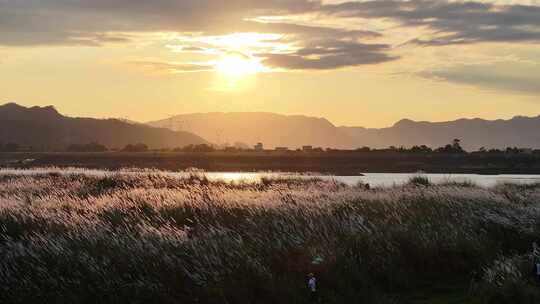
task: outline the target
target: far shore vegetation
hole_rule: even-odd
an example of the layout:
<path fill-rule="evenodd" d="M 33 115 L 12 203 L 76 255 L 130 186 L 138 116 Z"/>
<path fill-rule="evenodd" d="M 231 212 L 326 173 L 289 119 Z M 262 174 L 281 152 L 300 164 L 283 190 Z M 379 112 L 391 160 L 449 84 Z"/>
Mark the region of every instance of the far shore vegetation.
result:
<path fill-rule="evenodd" d="M 391 146 L 387 148 L 377 148 L 363 147 L 348 150 L 307 146 L 300 148 L 278 147 L 274 149 L 262 149 L 262 143 L 259 150 L 255 145 L 252 149 L 248 145 L 240 143 L 216 145 L 206 144 L 188 145 L 183 147 L 169 148 L 151 148 L 144 143 L 137 143 L 129 144 L 123 147 L 108 147 L 98 142 L 91 142 L 80 144 L 72 144 L 67 146 L 62 150 L 39 147 L 24 146 L 14 142 L 6 143 L 0 142 L 0 152 L 98 152 L 178 152 L 197 153 L 228 152 L 232 153 L 239 152 L 273 152 L 271 151 L 295 153 L 293 152 L 314 153 L 368 153 L 393 152 L 411 154 L 431 154 L 435 153 L 442 154 L 506 154 L 510 155 L 523 154 L 540 154 L 540 149 L 513 147 L 508 147 L 503 149 L 482 147 L 475 151 L 467 151 L 462 148 L 460 139 L 454 139 L 452 142 L 444 146 L 435 148 L 424 145 L 417 145 L 410 147 L 402 147 Z"/>
<path fill-rule="evenodd" d="M 528 148 L 509 147 L 505 149 L 491 149 L 481 148 L 476 151 L 467 151 L 462 148 L 460 139 L 456 139 L 448 144 L 438 148 L 432 148 L 427 146 L 395 147 L 376 149 L 365 147 L 352 150 L 326 149 L 310 146 L 304 146 L 298 149 L 279 147 L 272 149 L 265 149 L 262 143 L 250 148 L 246 145 L 242 144 L 216 146 L 207 144 L 189 145 L 182 147 L 167 149 L 156 149 L 144 143 L 135 143 L 113 149 L 97 142 L 70 145 L 64 150 L 49 151 L 20 146 L 14 143 L 0 145 L 0 167 L 21 168 L 44 167 L 85 167 L 107 169 L 117 169 L 125 167 L 151 168 L 176 171 L 195 167 L 208 171 L 227 172 L 236 171 L 247 172 L 267 171 L 284 172 L 314 172 L 337 175 L 357 175 L 363 173 L 412 173 L 420 171 L 428 173 L 509 174 L 540 174 L 540 151 Z"/>

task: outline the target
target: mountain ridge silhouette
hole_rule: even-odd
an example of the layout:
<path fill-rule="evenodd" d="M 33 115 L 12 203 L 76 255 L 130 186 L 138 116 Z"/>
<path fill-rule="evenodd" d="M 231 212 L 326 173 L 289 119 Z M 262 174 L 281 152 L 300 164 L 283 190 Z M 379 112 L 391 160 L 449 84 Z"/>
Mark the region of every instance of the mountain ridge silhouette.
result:
<path fill-rule="evenodd" d="M 38 107 L 25 107 L 12 102 L 0 106 L 0 142 L 7 143 L 15 143 L 21 146 L 31 147 L 41 150 L 62 150 L 73 144 L 86 144 L 92 142 L 97 142 L 111 148 L 122 148 L 128 144 L 143 143 L 152 148 L 166 148 L 179 147 L 191 144 L 198 144 L 209 143 L 204 139 L 188 132 L 176 132 L 166 129 L 153 127 L 141 124 L 132 124 L 116 119 L 74 118 L 61 115 L 54 106 Z"/>
<path fill-rule="evenodd" d="M 149 125 L 193 132 L 213 142 L 229 143 L 240 142 L 251 145 L 261 141 L 268 148 L 283 146 L 291 148 L 297 148 L 307 145 L 329 148 L 355 149 L 366 146 L 373 148 L 386 148 L 390 146 L 398 146 L 410 147 L 416 145 L 423 145 L 438 147 L 448 144 L 455 138 L 461 139 L 465 150 L 475 150 L 482 147 L 489 148 L 523 147 L 540 148 L 540 116 L 531 117 L 517 116 L 510 119 L 489 120 L 478 118 L 463 118 L 451 121 L 438 122 L 416 121 L 405 118 L 386 128 L 375 128 L 336 126 L 327 119 L 302 115 L 285 115 L 268 112 L 212 112 L 208 113 L 181 114 L 171 118 L 150 122 Z"/>

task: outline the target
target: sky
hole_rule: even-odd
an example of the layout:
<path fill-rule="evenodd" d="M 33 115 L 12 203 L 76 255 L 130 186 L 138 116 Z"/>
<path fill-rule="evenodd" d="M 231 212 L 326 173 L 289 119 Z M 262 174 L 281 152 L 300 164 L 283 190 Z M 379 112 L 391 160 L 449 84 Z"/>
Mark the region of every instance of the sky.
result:
<path fill-rule="evenodd" d="M 258 111 L 325 117 L 337 125 L 373 127 L 386 127 L 403 118 L 431 121 L 444 121 L 463 118 L 507 119 L 517 115 L 536 116 L 540 114 L 540 0 L 473 0 L 469 1 L 431 0 L 324 1 L 310 0 L 0 0 L 0 103 L 13 102 L 28 106 L 54 105 L 61 113 L 72 116 L 105 118 L 114 117 L 146 122 L 184 113 Z"/>

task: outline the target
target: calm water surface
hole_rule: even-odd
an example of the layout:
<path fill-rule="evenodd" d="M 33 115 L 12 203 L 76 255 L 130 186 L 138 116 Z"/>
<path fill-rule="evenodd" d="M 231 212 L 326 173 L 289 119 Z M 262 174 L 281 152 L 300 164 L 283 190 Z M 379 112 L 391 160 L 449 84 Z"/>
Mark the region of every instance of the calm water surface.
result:
<path fill-rule="evenodd" d="M 516 183 L 521 184 L 540 183 L 540 175 L 488 175 L 466 174 L 420 174 L 426 176 L 432 183 L 457 182 L 472 182 L 479 186 L 486 187 L 491 187 L 501 183 Z M 363 176 L 339 176 L 313 175 L 305 176 L 305 178 L 319 178 L 327 180 L 334 180 L 345 183 L 349 185 L 355 185 L 359 183 L 368 183 L 372 186 L 377 187 L 387 187 L 404 184 L 412 177 L 420 175 L 416 173 L 411 174 L 401 173 L 368 173 Z M 286 177 L 292 175 L 288 173 L 224 173 L 210 172 L 205 174 L 211 180 L 238 181 L 257 181 L 264 177 L 277 177 L 281 176 Z"/>
<path fill-rule="evenodd" d="M 289 177 L 312 178 L 318 178 L 326 180 L 333 180 L 350 185 L 356 185 L 360 183 L 368 183 L 373 187 L 389 187 L 406 183 L 411 177 L 418 176 L 418 173 L 367 173 L 362 176 L 341 176 L 319 175 L 315 174 L 309 175 L 299 175 L 295 173 L 263 173 L 231 172 L 227 173 L 219 172 L 205 172 L 204 174 L 211 180 L 221 180 L 229 182 L 237 182 L 241 181 L 252 182 L 260 181 L 264 177 Z M 512 183 L 521 184 L 540 183 L 540 175 L 489 175 L 467 174 L 421 174 L 429 179 L 433 183 L 456 182 L 471 182 L 479 186 L 486 187 L 491 187 L 501 183 Z M 115 174 L 115 171 L 108 171 L 89 169 L 81 169 L 73 168 L 66 170 L 62 170 L 51 168 L 44 168 L 40 169 L 27 170 L 11 169 L 0 169 L 0 176 L 5 174 L 28 175 L 49 173 L 53 172 L 67 174 L 74 173 L 92 175 L 104 175 Z M 186 177 L 194 173 L 184 172 L 172 172 L 162 171 L 161 174 L 179 177 Z M 121 171 L 126 174 L 141 174 L 141 172 L 133 171 Z"/>

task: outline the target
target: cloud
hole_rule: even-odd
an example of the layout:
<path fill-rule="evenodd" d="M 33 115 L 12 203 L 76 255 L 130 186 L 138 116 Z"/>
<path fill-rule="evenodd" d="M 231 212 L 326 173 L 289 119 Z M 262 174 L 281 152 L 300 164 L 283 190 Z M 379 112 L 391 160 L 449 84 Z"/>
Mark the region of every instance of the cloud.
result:
<path fill-rule="evenodd" d="M 437 46 L 456 44 L 467 44 L 481 42 L 540 42 L 540 7 L 535 5 L 524 5 L 520 4 L 506 5 L 474 1 L 418 0 L 403 1 L 399 0 L 378 0 L 376 1 L 350 2 L 325 6 L 321 9 L 328 14 L 343 18 L 389 19 L 399 22 L 402 26 L 413 27 L 424 27 L 432 30 L 433 34 L 427 37 L 420 37 L 409 42 L 422 45 Z"/>
<path fill-rule="evenodd" d="M 352 1 L 335 4 L 325 4 L 319 0 L 156 0 L 152 1 L 136 0 L 0 0 L 0 45 L 16 46 L 57 44 L 72 45 L 100 45 L 111 42 L 126 42 L 127 38 L 115 33 L 143 32 L 194 32 L 222 34 L 238 31 L 267 31 L 309 35 L 323 35 L 333 31 L 336 35 L 351 33 L 345 29 L 337 29 L 326 26 L 310 27 L 296 24 L 255 22 L 249 21 L 264 16 L 279 16 L 295 14 L 311 14 L 328 15 L 339 18 L 386 19 L 394 20 L 407 27 L 427 27 L 434 31 L 432 36 L 413 39 L 412 43 L 436 46 L 490 41 L 497 42 L 540 41 L 540 7 L 535 5 L 515 4 L 505 4 L 501 1 L 401 0 Z M 363 31 L 364 35 L 379 36 L 383 34 L 372 31 Z"/>
<path fill-rule="evenodd" d="M 86 39 L 87 36 L 98 36 L 104 33 L 145 32 L 186 32 L 190 31 L 207 32 L 217 32 L 236 27 L 244 23 L 244 18 L 254 18 L 263 14 L 291 14 L 309 11 L 321 4 L 317 1 L 301 0 L 256 0 L 155 0 L 151 1 L 139 0 L 45 0 L 41 1 L 31 0 L 0 0 L 0 45 L 12 46 L 57 44 L 70 45 L 100 45 L 107 41 L 100 39 Z"/>
<path fill-rule="evenodd" d="M 284 30 L 288 30 L 288 35 L 252 33 L 238 33 L 220 36 L 192 35 L 185 37 L 178 37 L 180 45 L 170 47 L 178 52 L 189 52 L 219 56 L 234 54 L 240 54 L 256 60 L 270 68 L 292 70 L 323 70 L 387 62 L 398 58 L 388 54 L 391 50 L 391 46 L 385 44 L 367 43 L 359 42 L 363 40 L 369 40 L 379 37 L 379 34 L 369 31 L 361 30 L 351 30 L 332 28 L 281 23 L 263 24 L 254 23 L 258 29 L 267 29 L 271 26 Z M 245 50 L 250 54 L 244 54 Z"/>
<path fill-rule="evenodd" d="M 432 71 L 426 71 L 416 74 L 421 77 L 438 81 L 442 81 L 476 87 L 484 89 L 528 95 L 540 95 L 540 75 L 536 72 L 539 66 L 524 63 L 512 62 L 500 62 L 495 64 L 485 65 L 464 65 L 444 68 Z"/>
<path fill-rule="evenodd" d="M 373 31 L 291 23 L 292 22 L 262 22 L 256 18 L 269 15 L 275 16 L 318 12 L 323 5 L 321 1 L 305 0 L 227 0 L 156 0 L 151 2 L 142 0 L 48 0 L 44 1 L 26 0 L 13 1 L 9 0 L 0 0 L 0 45 L 9 46 L 61 45 L 74 46 L 100 46 L 104 44 L 130 42 L 130 33 L 153 32 L 164 32 L 191 33 L 193 39 L 185 39 L 174 50 L 178 52 L 200 53 L 213 56 L 240 52 L 234 46 L 220 45 L 223 41 L 212 41 L 207 38 L 213 36 L 220 38 L 234 32 L 244 33 L 250 32 L 283 34 L 279 39 L 261 40 L 256 41 L 262 45 L 248 46 L 249 55 L 264 60 L 269 66 L 290 69 L 327 69 L 384 62 L 394 59 L 386 53 L 391 47 L 377 44 L 370 45 L 360 41 L 380 37 L 381 34 Z M 172 72 L 205 70 L 192 65 L 153 63 L 153 66 L 168 70 Z M 279 47 L 288 46 L 286 51 Z"/>
<path fill-rule="evenodd" d="M 129 61 L 128 64 L 139 67 L 152 70 L 159 72 L 166 72 L 175 74 L 182 73 L 201 72 L 205 72 L 212 71 L 214 68 L 213 64 L 199 63 L 188 63 L 168 62 L 153 60 L 137 60 L 133 61 Z"/>
<path fill-rule="evenodd" d="M 381 44 L 366 44 L 355 42 L 336 40 L 328 40 L 324 41 L 314 41 L 293 53 L 287 54 L 263 54 L 260 56 L 264 57 L 263 64 L 270 67 L 297 70 L 324 70 L 363 65 L 381 63 L 397 59 L 397 57 L 391 56 L 386 53 L 389 46 Z"/>
<path fill-rule="evenodd" d="M 181 35 L 192 35 L 190 40 L 180 41 L 175 51 L 217 56 L 240 51 L 232 46 L 220 45 L 210 41 L 205 41 L 205 37 L 221 37 L 234 33 L 247 33 L 251 32 L 281 34 L 279 38 L 257 40 L 260 45 L 251 45 L 242 51 L 260 60 L 267 66 L 284 69 L 317 69 L 322 70 L 370 64 L 378 64 L 396 60 L 399 47 L 391 45 L 387 39 L 388 29 L 371 23 L 391 21 L 404 28 L 428 29 L 427 33 L 408 41 L 411 45 L 440 46 L 486 42 L 520 43 L 525 42 L 535 43 L 540 41 L 540 7 L 536 5 L 499 1 L 407 0 L 387 0 L 349 1 L 330 5 L 328 1 L 316 0 L 150 0 L 0 0 L 0 46 L 39 46 L 43 45 L 96 46 L 113 43 L 127 43 L 135 39 L 139 33 L 152 33 L 173 32 Z M 176 63 L 165 68 L 171 71 L 199 71 L 189 63 Z M 309 16 L 309 18 L 287 19 L 287 16 Z"/>

